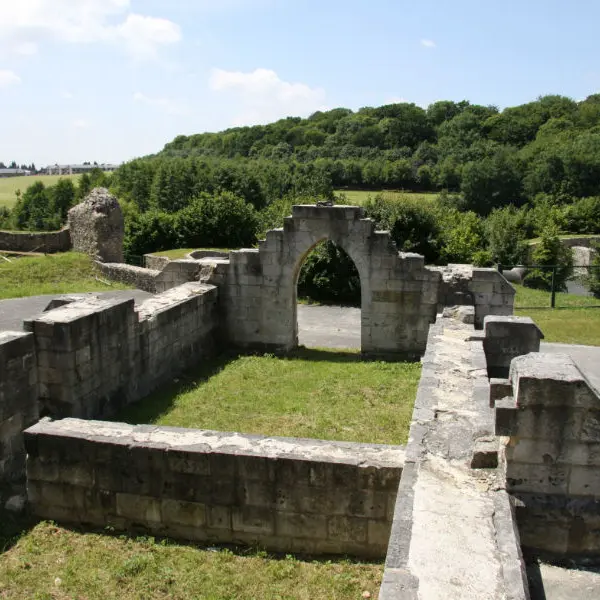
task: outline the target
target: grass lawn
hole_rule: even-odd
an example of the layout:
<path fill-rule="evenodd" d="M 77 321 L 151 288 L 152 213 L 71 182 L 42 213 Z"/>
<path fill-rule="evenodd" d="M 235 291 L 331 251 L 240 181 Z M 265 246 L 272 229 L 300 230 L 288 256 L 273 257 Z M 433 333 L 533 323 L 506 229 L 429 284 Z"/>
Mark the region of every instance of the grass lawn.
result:
<path fill-rule="evenodd" d="M 34 176 L 4 177 L 0 179 L 0 206 L 6 206 L 10 208 L 15 204 L 17 199 L 15 193 L 19 189 L 23 194 L 29 186 L 38 181 L 42 181 L 47 186 L 56 184 L 59 179 L 64 178 L 72 179 L 75 184 L 80 175 L 36 175 Z"/>
<path fill-rule="evenodd" d="M 92 261 L 87 255 L 73 252 L 64 253 L 35 257 L 9 258 L 13 262 L 8 262 L 0 258 L 0 299 L 49 294 L 102 291 L 121 289 L 126 289 L 127 286 L 114 282 L 108 285 L 96 279 L 96 271 Z"/>
<path fill-rule="evenodd" d="M 137 424 L 144 423 L 257 434 L 392 444 L 405 444 L 421 370 L 420 363 L 393 363 L 361 361 L 358 352 L 308 349 L 299 349 L 287 357 L 276 357 L 272 355 L 223 357 L 205 363 L 116 416 L 115 420 Z"/>
<path fill-rule="evenodd" d="M 541 329 L 547 342 L 554 342 L 580 344 L 600 346 L 600 300 L 592 297 L 584 297 L 559 292 L 556 297 L 556 309 L 549 308 L 550 302 L 550 293 L 526 288 L 521 285 L 513 284 L 517 291 L 515 302 L 515 315 L 530 316 Z"/>
<path fill-rule="evenodd" d="M 400 199 L 429 201 L 433 200 L 437 197 L 437 193 L 421 193 L 406 191 L 380 190 L 373 191 L 357 190 L 336 190 L 335 193 L 337 198 L 342 194 L 344 194 L 346 198 L 345 202 L 352 205 L 362 205 L 367 201 L 369 197 L 373 198 L 380 193 L 383 194 L 386 199 Z M 341 201 L 338 198 L 338 203 Z"/>
<path fill-rule="evenodd" d="M 323 561 L 303 560 L 290 556 L 276 558 L 257 550 L 234 551 L 222 548 L 203 549 L 170 541 L 158 541 L 151 537 L 139 538 L 79 532 L 57 526 L 49 522 L 42 522 L 21 536 L 15 545 L 0 555 L 0 598 L 28 599 L 151 600 L 159 599 L 248 600 L 262 599 L 301 600 L 359 600 L 367 590 L 373 599 L 377 598 L 384 565 L 346 561 Z"/>
<path fill-rule="evenodd" d="M 220 252 L 229 252 L 232 248 L 181 248 L 179 249 L 174 249 L 162 251 L 154 252 L 151 253 L 152 255 L 166 257 L 172 260 L 183 258 L 188 254 L 196 250 L 210 250 Z"/>

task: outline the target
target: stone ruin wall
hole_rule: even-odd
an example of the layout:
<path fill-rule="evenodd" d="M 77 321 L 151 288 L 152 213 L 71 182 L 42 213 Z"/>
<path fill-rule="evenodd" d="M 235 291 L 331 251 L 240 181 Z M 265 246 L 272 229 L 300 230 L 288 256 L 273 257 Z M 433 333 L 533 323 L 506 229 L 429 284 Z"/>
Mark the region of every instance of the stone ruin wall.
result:
<path fill-rule="evenodd" d="M 124 227 L 123 214 L 116 198 L 104 188 L 94 188 L 86 198 L 68 212 L 68 221 L 71 234 L 72 247 L 74 251 L 85 253 L 104 262 L 123 262 L 123 249 Z"/>
<path fill-rule="evenodd" d="M 256 436 L 218 432 L 65 419 L 61 421 L 41 421 L 26 432 L 28 492 L 35 514 L 43 518 L 98 527 L 110 526 L 120 531 L 142 532 L 205 543 L 228 543 L 266 547 L 271 551 L 323 554 L 346 554 L 368 558 L 381 558 L 385 556 L 404 452 L 402 447 Z"/>
<path fill-rule="evenodd" d="M 0 231 L 0 250 L 20 252 L 33 252 L 48 253 L 65 252 L 71 250 L 71 239 L 69 227 L 67 226 L 56 232 L 28 232 Z"/>

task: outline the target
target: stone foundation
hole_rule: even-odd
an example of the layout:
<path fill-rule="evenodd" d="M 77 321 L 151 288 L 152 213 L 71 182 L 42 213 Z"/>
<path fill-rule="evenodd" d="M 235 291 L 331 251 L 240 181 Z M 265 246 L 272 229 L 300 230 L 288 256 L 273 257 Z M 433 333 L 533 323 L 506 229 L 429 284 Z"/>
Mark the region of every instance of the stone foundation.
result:
<path fill-rule="evenodd" d="M 0 250 L 23 252 L 32 252 L 49 253 L 64 252 L 71 249 L 71 240 L 69 227 L 65 227 L 59 231 L 53 232 L 30 232 L 0 231 Z"/>
<path fill-rule="evenodd" d="M 26 431 L 28 491 L 33 510 L 37 516 L 58 521 L 161 535 L 192 541 L 257 545 L 271 551 L 319 554 L 346 554 L 368 558 L 381 558 L 385 555 L 398 483 L 402 469 L 404 454 L 402 447 L 254 436 L 229 433 L 67 419 L 54 422 L 43 420 Z"/>

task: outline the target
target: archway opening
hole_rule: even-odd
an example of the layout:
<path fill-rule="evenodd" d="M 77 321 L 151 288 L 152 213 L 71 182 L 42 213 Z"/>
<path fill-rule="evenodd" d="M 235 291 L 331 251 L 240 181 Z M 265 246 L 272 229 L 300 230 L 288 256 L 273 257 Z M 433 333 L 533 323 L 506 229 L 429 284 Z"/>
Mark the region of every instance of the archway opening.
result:
<path fill-rule="evenodd" d="M 356 265 L 346 252 L 332 241 L 325 240 L 315 245 L 305 257 L 299 271 L 297 282 L 297 295 L 298 303 L 297 312 L 298 344 L 307 347 L 342 348 L 361 349 L 361 285 L 360 278 Z"/>

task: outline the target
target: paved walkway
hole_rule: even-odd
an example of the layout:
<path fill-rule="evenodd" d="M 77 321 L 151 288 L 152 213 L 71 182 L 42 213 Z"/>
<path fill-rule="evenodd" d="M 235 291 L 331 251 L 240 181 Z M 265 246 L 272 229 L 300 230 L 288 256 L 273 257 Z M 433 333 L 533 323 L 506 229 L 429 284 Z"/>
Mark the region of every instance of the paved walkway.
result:
<path fill-rule="evenodd" d="M 112 292 L 100 292 L 69 294 L 62 294 L 44 295 L 31 297 L 0 300 L 0 331 L 12 330 L 13 331 L 22 331 L 22 320 L 38 315 L 43 311 L 52 299 L 69 296 L 98 296 L 102 298 L 133 298 L 137 305 L 153 295 L 141 290 L 119 290 Z"/>

